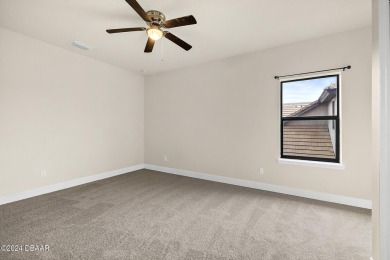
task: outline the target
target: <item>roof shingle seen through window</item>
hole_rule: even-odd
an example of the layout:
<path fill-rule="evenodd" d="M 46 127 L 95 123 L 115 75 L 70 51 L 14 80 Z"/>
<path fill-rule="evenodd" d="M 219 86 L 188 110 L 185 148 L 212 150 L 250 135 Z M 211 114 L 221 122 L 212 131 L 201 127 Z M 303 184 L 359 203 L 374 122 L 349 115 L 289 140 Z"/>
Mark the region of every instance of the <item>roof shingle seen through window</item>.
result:
<path fill-rule="evenodd" d="M 291 156 L 301 156 L 314 157 L 334 159 L 335 155 L 333 147 L 328 128 L 327 126 L 309 125 L 300 126 L 292 125 L 285 125 L 283 133 L 283 154 Z"/>
<path fill-rule="evenodd" d="M 304 102 L 300 103 L 287 103 L 283 104 L 283 115 L 281 116 L 285 117 L 289 116 L 294 113 L 310 104 L 312 102 Z"/>

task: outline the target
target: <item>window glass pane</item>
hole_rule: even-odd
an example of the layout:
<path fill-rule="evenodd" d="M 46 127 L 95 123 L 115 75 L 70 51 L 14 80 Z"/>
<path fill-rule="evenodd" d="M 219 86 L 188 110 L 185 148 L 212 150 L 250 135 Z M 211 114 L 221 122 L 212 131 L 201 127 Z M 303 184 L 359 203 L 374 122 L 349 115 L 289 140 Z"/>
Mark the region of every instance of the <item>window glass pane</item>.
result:
<path fill-rule="evenodd" d="M 331 159 L 336 159 L 336 131 L 333 127 L 333 124 L 337 124 L 335 120 L 296 120 L 292 121 L 284 121 L 283 126 L 283 156 L 309 157 Z"/>
<path fill-rule="evenodd" d="M 328 76 L 330 77 L 325 77 L 310 79 L 286 82 L 282 82 L 282 96 L 283 106 L 282 116 L 287 117 L 321 116 L 328 116 L 337 115 L 337 80 L 337 76 Z"/>

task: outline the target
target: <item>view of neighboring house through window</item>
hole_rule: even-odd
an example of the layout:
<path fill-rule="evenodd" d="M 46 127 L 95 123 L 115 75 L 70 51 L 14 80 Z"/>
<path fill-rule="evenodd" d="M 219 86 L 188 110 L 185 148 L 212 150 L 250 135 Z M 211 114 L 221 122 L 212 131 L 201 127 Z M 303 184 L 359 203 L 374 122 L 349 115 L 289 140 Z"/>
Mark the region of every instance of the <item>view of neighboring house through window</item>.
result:
<path fill-rule="evenodd" d="M 339 89 L 339 75 L 329 75 L 327 76 L 286 81 L 281 82 L 281 157 L 283 158 L 335 162 L 339 162 L 339 123 L 339 101 L 338 97 Z"/>

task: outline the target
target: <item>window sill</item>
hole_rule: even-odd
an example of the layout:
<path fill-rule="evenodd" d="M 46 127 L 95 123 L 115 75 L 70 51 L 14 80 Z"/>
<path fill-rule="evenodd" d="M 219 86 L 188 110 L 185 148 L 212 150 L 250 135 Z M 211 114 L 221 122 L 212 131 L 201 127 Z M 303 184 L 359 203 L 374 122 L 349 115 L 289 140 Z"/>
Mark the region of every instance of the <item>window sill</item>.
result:
<path fill-rule="evenodd" d="M 345 170 L 345 165 L 344 165 L 340 163 L 319 162 L 315 161 L 311 161 L 299 160 L 289 159 L 279 158 L 278 161 L 279 164 L 284 164 L 295 165 L 306 166 L 315 167 L 332 169 L 339 170 Z"/>

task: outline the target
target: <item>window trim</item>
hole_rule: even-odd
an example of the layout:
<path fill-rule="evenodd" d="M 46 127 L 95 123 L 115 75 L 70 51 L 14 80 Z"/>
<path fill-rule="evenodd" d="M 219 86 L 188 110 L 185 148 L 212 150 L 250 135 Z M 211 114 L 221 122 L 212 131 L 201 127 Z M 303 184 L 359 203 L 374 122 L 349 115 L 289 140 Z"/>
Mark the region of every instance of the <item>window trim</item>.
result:
<path fill-rule="evenodd" d="M 319 76 L 309 77 L 305 77 L 283 80 L 281 80 L 280 85 L 280 159 L 286 159 L 307 161 L 323 162 L 336 163 L 341 164 L 340 147 L 340 121 L 341 116 L 340 103 L 340 73 L 330 73 Z M 337 114 L 334 116 L 317 116 L 295 117 L 291 118 L 283 117 L 283 83 L 302 81 L 323 78 L 327 78 L 329 77 L 336 77 L 337 81 L 337 88 L 336 92 L 337 102 L 336 101 L 337 110 L 336 108 Z M 295 120 L 334 120 L 336 124 L 335 134 L 336 144 L 335 159 L 313 157 L 299 156 L 283 155 L 283 123 L 286 121 L 293 121 Z"/>
<path fill-rule="evenodd" d="M 346 166 L 345 165 L 341 163 L 325 162 L 318 161 L 300 160 L 290 159 L 282 158 L 278 158 L 277 161 L 280 165 L 281 164 L 291 165 L 304 166 L 312 167 L 323 168 L 338 170 L 345 170 L 346 168 Z"/>

